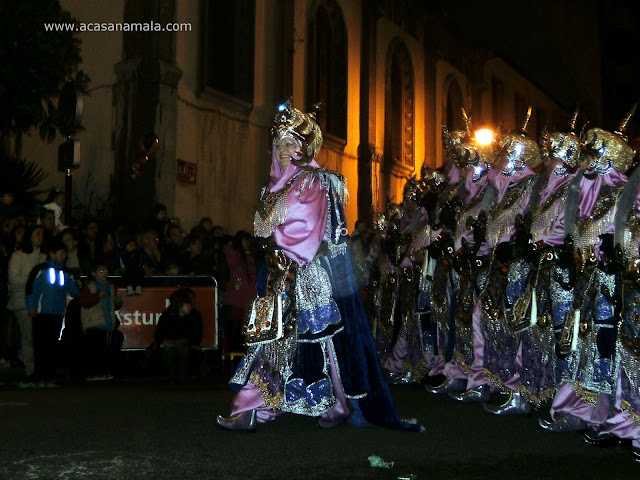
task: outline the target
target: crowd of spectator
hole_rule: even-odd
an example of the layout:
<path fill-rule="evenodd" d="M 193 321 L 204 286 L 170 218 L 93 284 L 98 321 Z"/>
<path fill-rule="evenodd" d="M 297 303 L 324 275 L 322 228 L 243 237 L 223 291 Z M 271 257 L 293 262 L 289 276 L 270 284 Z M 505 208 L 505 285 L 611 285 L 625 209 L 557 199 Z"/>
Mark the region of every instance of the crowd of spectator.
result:
<path fill-rule="evenodd" d="M 107 278 L 113 279 L 125 289 L 127 295 L 144 295 L 145 284 L 151 276 L 213 276 L 216 280 L 221 301 L 219 317 L 220 344 L 222 349 L 241 348 L 241 328 L 245 305 L 255 296 L 256 271 L 261 259 L 254 249 L 253 236 L 241 230 L 232 237 L 206 216 L 187 231 L 177 217 L 168 218 L 166 206 L 159 205 L 150 213 L 148 223 L 135 232 L 124 224 L 112 223 L 99 219 L 86 219 L 78 224 L 64 225 L 64 193 L 54 190 L 34 219 L 14 204 L 10 194 L 0 197 L 0 349 L 0 365 L 24 366 L 27 377 L 37 373 L 33 349 L 34 341 L 32 327 L 36 321 L 28 306 L 29 277 L 37 267 L 52 261 L 82 289 L 83 296 L 69 291 L 64 294 L 79 300 L 67 301 L 65 324 L 59 343 L 64 343 L 65 337 L 74 339 L 70 343 L 82 342 L 84 346 L 67 355 L 73 365 L 82 365 L 109 378 L 112 372 L 104 365 L 104 357 L 87 359 L 87 354 L 97 351 L 93 346 L 107 334 L 109 342 L 116 340 L 109 353 L 117 351 L 122 344 L 120 335 L 109 333 L 117 331 L 117 319 L 110 323 L 108 306 L 102 299 L 108 295 L 110 308 L 117 309 L 117 304 L 111 296 Z M 70 326 L 69 318 L 79 318 L 98 303 L 105 314 L 105 325 L 88 329 Z M 183 360 L 174 340 L 170 342 L 173 357 Z M 202 332 L 189 335 L 189 344 L 201 342 Z M 180 314 L 174 310 L 162 315 L 168 318 Z M 176 297 L 184 305 L 183 294 Z M 51 251 L 60 247 L 64 252 Z M 177 370 L 183 371 L 181 362 Z"/>

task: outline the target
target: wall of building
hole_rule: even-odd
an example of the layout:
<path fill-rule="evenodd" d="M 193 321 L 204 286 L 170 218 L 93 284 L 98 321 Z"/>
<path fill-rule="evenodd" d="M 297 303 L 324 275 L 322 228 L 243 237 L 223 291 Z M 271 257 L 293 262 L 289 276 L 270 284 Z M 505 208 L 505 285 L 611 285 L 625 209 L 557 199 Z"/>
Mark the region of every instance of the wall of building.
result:
<path fill-rule="evenodd" d="M 254 92 L 252 105 L 201 86 L 202 31 L 206 18 L 201 0 L 175 1 L 175 22 L 192 24 L 192 31 L 175 33 L 175 65 L 165 63 L 163 68 L 177 79 L 177 90 L 168 82 L 161 83 L 156 116 L 160 131 L 163 154 L 153 180 L 158 201 L 167 204 L 170 215 L 179 217 L 188 229 L 206 215 L 232 233 L 240 229 L 251 230 L 259 191 L 268 179 L 270 156 L 270 129 L 275 107 L 291 92 L 295 106 L 305 106 L 307 26 L 317 0 L 255 0 Z M 469 59 L 459 57 L 465 50 L 457 40 L 450 49 L 438 47 L 437 42 L 448 42 L 447 36 L 429 36 L 427 44 L 421 27 L 412 34 L 382 13 L 375 26 L 373 71 L 376 84 L 371 91 L 371 135 L 375 156 L 372 168 L 373 200 L 379 211 L 386 201 L 376 189 L 381 183 L 380 159 L 384 156 L 386 75 L 389 47 L 399 38 L 406 46 L 412 62 L 414 94 L 414 170 L 391 176 L 389 191 L 392 201 L 400 202 L 406 175 L 418 173 L 424 161 L 435 167 L 442 162 L 441 127 L 445 118 L 447 91 L 454 78 L 462 90 L 464 104 L 470 109 L 475 121 L 488 120 L 492 117 L 491 94 L 492 77 L 500 78 L 505 88 L 505 117 L 501 120 L 505 129 L 517 127 L 524 112 L 517 118 L 513 103 L 516 92 L 536 107 L 546 110 L 553 119 L 562 109 L 545 93 L 502 59 L 470 55 Z M 84 132 L 76 137 L 81 143 L 82 167 L 74 173 L 74 196 L 86 204 L 97 203 L 108 196 L 116 159 L 115 138 L 132 132 L 119 131 L 123 114 L 114 100 L 115 67 L 123 61 L 123 37 L 121 32 L 86 32 L 79 35 L 82 42 L 83 69 L 91 78 L 90 95 L 84 98 Z M 352 199 L 346 209 L 350 231 L 357 219 L 358 157 L 360 126 L 361 51 L 363 0 L 336 0 L 342 10 L 347 36 L 347 139 L 341 142 L 327 136 L 318 158 L 319 164 L 345 175 Z M 62 138 L 47 146 L 35 131 L 24 139 L 23 155 L 38 162 L 49 175 L 43 186 L 64 186 L 64 174 L 57 172 L 57 148 Z M 61 0 L 62 5 L 79 21 L 123 22 L 125 0 L 108 2 Z M 177 159 L 196 164 L 196 183 L 192 184 L 176 181 Z M 283 21 L 285 8 L 293 8 L 290 25 Z M 286 28 L 293 28 L 291 46 L 287 44 Z"/>
<path fill-rule="evenodd" d="M 386 79 L 388 65 L 387 60 L 393 40 L 399 39 L 403 42 L 410 54 L 413 72 L 414 98 L 414 110 L 413 114 L 414 122 L 414 171 L 408 171 L 403 175 L 392 175 L 390 179 L 388 197 L 390 201 L 397 203 L 401 201 L 403 189 L 407 177 L 418 173 L 424 161 L 426 152 L 425 145 L 426 132 L 425 131 L 426 117 L 435 113 L 427 110 L 425 75 L 425 55 L 422 41 L 412 36 L 387 18 L 381 17 L 378 22 L 377 29 L 376 55 L 377 59 L 376 68 L 376 89 L 375 93 L 376 119 L 375 144 L 376 152 L 381 158 L 384 154 L 385 122 Z M 375 167 L 376 171 L 374 177 L 380 179 L 384 174 L 379 162 Z M 379 201 L 386 202 L 381 197 Z M 380 210 L 380 204 L 376 207 Z"/>

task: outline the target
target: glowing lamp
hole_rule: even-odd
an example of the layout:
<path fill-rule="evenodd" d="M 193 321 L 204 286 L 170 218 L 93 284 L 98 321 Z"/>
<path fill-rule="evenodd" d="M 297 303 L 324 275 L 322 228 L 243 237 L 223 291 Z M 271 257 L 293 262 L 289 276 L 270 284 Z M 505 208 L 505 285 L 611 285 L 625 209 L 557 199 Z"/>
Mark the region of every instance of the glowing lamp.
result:
<path fill-rule="evenodd" d="M 475 131 L 475 138 L 477 142 L 481 145 L 488 145 L 492 143 L 494 139 L 494 133 L 492 129 L 487 128 L 483 128 Z"/>

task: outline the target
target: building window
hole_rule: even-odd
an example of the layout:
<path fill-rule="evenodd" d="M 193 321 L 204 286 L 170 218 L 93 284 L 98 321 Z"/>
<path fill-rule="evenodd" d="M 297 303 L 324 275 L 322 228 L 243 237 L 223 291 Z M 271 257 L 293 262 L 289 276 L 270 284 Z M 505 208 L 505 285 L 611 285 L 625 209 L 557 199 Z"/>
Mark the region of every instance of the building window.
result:
<path fill-rule="evenodd" d="M 446 100 L 446 114 L 445 123 L 450 131 L 459 130 L 464 130 L 466 127 L 462 115 L 462 109 L 464 107 L 462 91 L 457 80 L 453 79 L 449 84 Z"/>
<path fill-rule="evenodd" d="M 385 144 L 384 148 L 385 154 L 387 171 L 395 165 L 413 171 L 414 163 L 414 78 L 411 58 L 406 46 L 400 41 L 396 41 L 391 45 L 387 61 L 385 88 Z"/>
<path fill-rule="evenodd" d="M 495 77 L 493 77 L 491 82 L 492 88 L 491 87 L 492 99 L 492 119 L 493 125 L 497 126 L 504 122 L 504 86 L 503 82 Z"/>
<path fill-rule="evenodd" d="M 255 7 L 255 0 L 206 0 L 203 4 L 205 23 L 203 30 L 203 39 L 204 49 L 202 57 L 202 85 L 249 102 L 253 102 L 254 62 Z"/>
<path fill-rule="evenodd" d="M 541 131 L 543 128 L 547 128 L 548 131 L 550 127 L 549 124 L 549 118 L 548 114 L 545 110 L 541 109 L 538 109 L 534 112 L 537 119 L 537 123 L 538 131 Z"/>
<path fill-rule="evenodd" d="M 347 38 L 346 27 L 341 9 L 335 0 L 320 0 L 310 18 L 308 27 L 307 66 L 307 105 L 310 110 L 317 102 L 321 104 L 317 118 L 318 122 L 324 133 L 346 140 L 347 134 L 347 122 L 346 118 L 347 104 Z"/>
<path fill-rule="evenodd" d="M 515 95 L 515 100 L 514 104 L 515 108 L 515 117 L 514 115 L 515 123 L 515 130 L 519 132 L 525 121 L 529 105 L 526 100 L 524 96 L 516 92 Z"/>

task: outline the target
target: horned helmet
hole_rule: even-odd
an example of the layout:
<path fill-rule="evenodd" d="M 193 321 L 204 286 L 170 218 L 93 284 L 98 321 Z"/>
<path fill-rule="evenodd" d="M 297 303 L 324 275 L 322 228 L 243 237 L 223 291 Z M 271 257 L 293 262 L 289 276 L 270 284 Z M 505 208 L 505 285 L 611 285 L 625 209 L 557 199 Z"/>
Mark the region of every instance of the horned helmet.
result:
<path fill-rule="evenodd" d="M 528 136 L 527 131 L 527 127 L 531 117 L 532 108 L 530 105 L 527 112 L 526 118 L 519 134 L 510 133 L 501 136 L 498 143 L 498 157 L 502 160 L 507 162 L 503 164 L 501 174 L 506 177 L 511 177 L 528 167 L 534 169 L 540 166 L 542 161 L 541 156 L 540 149 L 537 143 Z"/>
<path fill-rule="evenodd" d="M 567 133 L 561 132 L 548 133 L 545 127 L 541 133 L 540 140 L 540 144 L 542 156 L 545 162 L 557 162 L 554 167 L 553 171 L 553 175 L 560 178 L 566 177 L 570 172 L 574 171 L 578 168 L 581 151 L 581 142 L 575 131 L 576 124 L 579 113 L 576 108 L 569 125 L 569 130 Z"/>
<path fill-rule="evenodd" d="M 624 132 L 632 115 L 635 111 L 637 103 L 621 123 L 619 128 L 614 132 L 609 132 L 599 128 L 593 128 L 587 131 L 583 141 L 583 153 L 586 161 L 585 174 L 590 176 L 607 175 L 613 167 L 618 171 L 623 173 L 627 171 L 632 163 L 634 154 L 633 149 L 629 146 Z"/>

